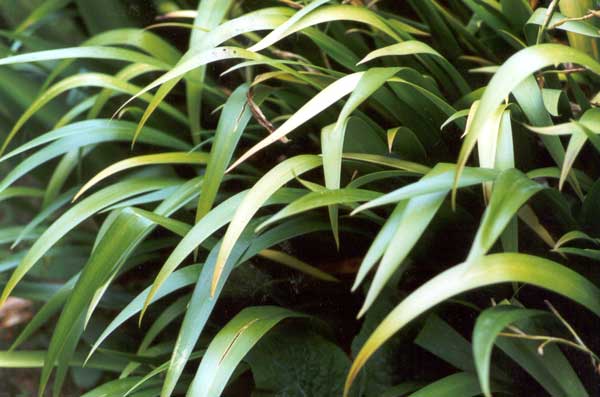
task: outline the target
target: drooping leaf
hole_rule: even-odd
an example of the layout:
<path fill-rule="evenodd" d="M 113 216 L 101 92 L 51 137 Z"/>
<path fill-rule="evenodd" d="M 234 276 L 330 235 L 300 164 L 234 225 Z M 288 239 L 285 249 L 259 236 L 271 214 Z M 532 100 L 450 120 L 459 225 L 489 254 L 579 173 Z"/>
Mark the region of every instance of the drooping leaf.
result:
<path fill-rule="evenodd" d="M 481 223 L 468 255 L 467 262 L 486 254 L 507 226 L 517 213 L 520 207 L 532 196 L 543 189 L 543 186 L 531 180 L 519 171 L 512 169 L 501 172 L 494 184 L 494 189 L 492 193 L 491 199 L 482 218 Z"/>
<path fill-rule="evenodd" d="M 200 152 L 173 152 L 169 153 L 165 153 L 140 156 L 131 158 L 117 162 L 108 167 L 89 180 L 77 193 L 73 199 L 75 201 L 85 192 L 102 180 L 112 175 L 125 170 L 146 165 L 169 164 L 205 164 L 208 159 L 208 154 Z"/>
<path fill-rule="evenodd" d="M 76 205 L 64 214 L 49 227 L 30 249 L 14 272 L 3 290 L 0 302 L 5 302 L 11 292 L 17 284 L 44 254 L 63 236 L 79 224 L 101 209 L 118 201 L 138 194 L 178 184 L 178 180 L 163 178 L 148 178 L 146 179 L 131 179 L 108 187 L 90 196 Z"/>
<path fill-rule="evenodd" d="M 299 314 L 286 309 L 272 306 L 247 307 L 226 324 L 212 340 L 203 357 L 197 372 L 188 390 L 188 394 L 196 396 L 208 396 L 221 394 L 230 376 L 238 364 L 261 338 L 273 327 L 285 318 L 303 316 Z"/>
<path fill-rule="evenodd" d="M 399 68 L 371 68 L 363 74 L 341 111 L 335 124 L 332 128 L 327 127 L 323 129 L 321 137 L 321 142 L 323 158 L 323 165 L 325 180 L 325 186 L 329 189 L 339 189 L 341 180 L 342 156 L 344 145 L 345 134 L 349 116 L 357 107 L 382 86 L 385 82 L 399 71 Z M 337 244 L 339 245 L 338 220 L 338 211 L 336 206 L 329 206 L 329 214 L 333 233 Z"/>
<path fill-rule="evenodd" d="M 318 156 L 308 155 L 301 155 L 289 159 L 279 164 L 263 176 L 244 197 L 236 211 L 223 238 L 223 243 L 218 254 L 211 286 L 211 296 L 215 291 L 223 268 L 231 252 L 236 241 L 252 217 L 267 199 L 286 183 L 296 177 L 322 164 L 321 160 Z"/>
<path fill-rule="evenodd" d="M 452 395 L 470 397 L 478 396 L 481 392 L 476 376 L 470 373 L 463 372 L 455 374 L 449 376 L 434 382 L 409 395 L 411 397 L 423 397 L 433 395 Z"/>
<path fill-rule="evenodd" d="M 489 378 L 491 355 L 494 342 L 500 332 L 507 326 L 521 319 L 548 314 L 542 311 L 517 308 L 513 306 L 505 305 L 499 305 L 482 312 L 478 317 L 473 332 L 473 353 L 478 375 L 482 390 L 486 396 L 491 396 L 491 390 Z"/>
<path fill-rule="evenodd" d="M 372 334 L 355 360 L 346 381 L 345 392 L 347 394 L 359 371 L 371 355 L 391 336 L 425 311 L 446 299 L 462 292 L 488 285 L 512 281 L 524 282 L 559 293 L 583 305 L 596 314 L 600 313 L 598 302 L 600 290 L 581 275 L 557 263 L 538 257 L 521 254 L 504 253 L 482 257 L 471 264 L 461 264 L 449 269 L 427 282 L 412 293 L 393 310 Z"/>
<path fill-rule="evenodd" d="M 554 44 L 541 44 L 520 51 L 507 60 L 496 73 L 486 88 L 480 104 L 474 116 L 469 134 L 465 138 L 457 163 L 457 172 L 454 184 L 455 190 L 469 155 L 477 139 L 480 132 L 497 107 L 526 77 L 544 67 L 564 62 L 575 63 L 586 67 L 600 75 L 600 64 L 588 55 L 570 47 Z"/>
<path fill-rule="evenodd" d="M 377 192 L 361 189 L 339 189 L 335 190 L 324 190 L 312 192 L 307 194 L 286 206 L 258 227 L 256 231 L 260 231 L 272 224 L 283 219 L 320 207 L 336 204 L 352 204 L 358 202 L 371 200 L 381 195 Z"/>

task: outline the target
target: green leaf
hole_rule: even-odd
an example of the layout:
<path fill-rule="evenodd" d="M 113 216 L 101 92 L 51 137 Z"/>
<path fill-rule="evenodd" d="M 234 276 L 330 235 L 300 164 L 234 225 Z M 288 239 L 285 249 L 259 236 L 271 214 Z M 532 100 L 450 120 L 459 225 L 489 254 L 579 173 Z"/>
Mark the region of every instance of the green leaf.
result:
<path fill-rule="evenodd" d="M 196 343 L 214 307 L 230 273 L 250 244 L 252 232 L 252 226 L 243 231 L 232 249 L 231 254 L 224 265 L 221 278 L 213 292 L 208 288 L 211 278 L 214 273 L 218 253 L 221 247 L 221 243 L 217 244 L 210 252 L 198 279 L 175 344 L 164 383 L 161 392 L 161 397 L 167 397 L 171 396 Z"/>
<path fill-rule="evenodd" d="M 455 176 L 454 164 L 438 163 L 428 175 L 417 182 L 407 185 L 360 206 L 352 213 L 355 213 L 380 206 L 401 202 L 400 201 L 427 194 L 446 191 L 449 191 L 452 187 Z M 476 185 L 487 181 L 491 181 L 497 178 L 499 172 L 497 170 L 481 168 L 467 167 L 459 183 L 459 187 L 466 187 Z"/>
<path fill-rule="evenodd" d="M 344 153 L 342 156 L 343 159 L 360 161 L 368 163 L 375 164 L 391 168 L 409 171 L 419 174 L 425 174 L 430 171 L 430 167 L 413 162 L 400 159 L 393 157 L 367 153 Z"/>
<path fill-rule="evenodd" d="M 76 191 L 76 188 L 73 188 L 59 196 L 55 201 L 49 204 L 42 209 L 23 229 L 21 233 L 11 246 L 11 250 L 12 249 L 19 245 L 23 238 L 37 227 L 49 217 L 59 209 L 71 201 Z"/>
<path fill-rule="evenodd" d="M 254 254 L 297 270 L 321 280 L 333 282 L 338 282 L 339 280 L 305 262 L 283 252 L 268 249 L 258 250 L 252 247 L 273 246 L 275 242 L 269 241 L 263 235 L 261 239 L 256 239 L 251 247 L 246 252 L 242 260 L 246 260 L 252 258 Z M 186 223 L 182 222 L 158 215 L 154 213 L 136 208 L 132 210 L 142 216 L 150 220 L 183 237 L 185 237 L 192 227 Z M 288 236 L 285 234 L 278 234 L 278 240 L 283 241 Z M 307 232 L 309 228 L 304 228 L 303 232 Z M 311 226 L 308 222 L 304 226 Z M 267 240 L 266 243 L 260 240 Z"/>
<path fill-rule="evenodd" d="M 563 164 L 561 170 L 561 175 L 559 181 L 559 190 L 562 188 L 567 177 L 571 171 L 573 165 L 578 156 L 587 140 L 587 136 L 584 131 L 579 131 L 575 130 L 572 135 L 570 139 L 567 147 Z"/>
<path fill-rule="evenodd" d="M 386 222 L 370 246 L 362 261 L 354 283 L 352 287 L 353 293 L 358 288 L 368 274 L 379 260 L 380 260 L 396 233 L 404 215 L 407 201 L 401 201 L 389 216 Z"/>
<path fill-rule="evenodd" d="M 470 92 L 469 85 L 451 63 L 450 63 L 438 52 L 424 42 L 413 40 L 408 40 L 400 43 L 378 49 L 369 53 L 366 57 L 360 60 L 359 65 L 380 57 L 393 56 L 414 55 L 425 54 L 434 56 L 437 61 L 439 62 L 460 92 L 462 96 Z"/>
<path fill-rule="evenodd" d="M 55 395 L 59 394 L 63 384 L 66 368 L 66 363 L 73 352 L 68 350 L 70 346 L 74 349 L 91 315 L 113 279 L 121 269 L 127 259 L 145 237 L 152 229 L 152 223 L 129 209 L 125 209 L 114 215 L 108 217 L 98 235 L 92 254 L 75 285 L 73 291 L 62 312 L 51 341 L 48 352 L 48 362 L 53 362 L 55 356 L 58 363 L 58 368 L 55 378 L 53 389 Z M 198 187 L 198 179 L 192 179 L 178 188 L 175 194 L 166 199 L 154 210 L 159 214 L 168 215 L 187 203 L 193 198 Z M 43 390 L 50 374 L 51 367 L 45 366 L 42 374 L 40 390 Z M 114 239 L 113 236 L 117 231 L 121 234 L 119 239 Z"/>
<path fill-rule="evenodd" d="M 427 318 L 424 324 L 414 342 L 437 357 L 447 362 L 456 368 L 468 372 L 474 372 L 475 367 L 471 350 L 471 344 L 451 326 L 435 314 L 431 314 Z"/>
<path fill-rule="evenodd" d="M 140 322 L 147 306 L 152 299 L 154 294 L 164 281 L 179 265 L 189 255 L 200 245 L 215 232 L 232 220 L 234 215 L 249 192 L 243 191 L 231 197 L 216 207 L 197 223 L 189 231 L 185 236 L 173 250 L 162 267 L 155 279 L 148 295 L 140 316 Z M 287 203 L 295 199 L 298 195 L 293 192 L 285 191 L 280 191 L 271 196 L 271 199 L 264 202 L 260 205 L 283 203 Z"/>
<path fill-rule="evenodd" d="M 175 64 L 182 55 L 171 43 L 160 36 L 147 29 L 133 28 L 120 28 L 103 32 L 93 36 L 84 42 L 81 46 L 125 46 L 138 48 L 154 57 L 171 65 Z"/>
<path fill-rule="evenodd" d="M 330 282 L 339 282 L 338 279 L 320 270 L 297 258 L 280 251 L 277 251 L 268 249 L 264 249 L 258 253 L 260 257 L 268 259 L 304 273 L 316 278 L 317 279 Z"/>
<path fill-rule="evenodd" d="M 258 43 L 249 49 L 252 51 L 259 51 L 272 45 L 283 38 L 290 29 L 293 26 L 300 20 L 308 14 L 319 7 L 331 1 L 329 0 L 315 0 L 305 7 L 302 8 L 289 17 L 286 21 L 279 26 L 275 28 Z"/>
<path fill-rule="evenodd" d="M 390 388 L 383 393 L 380 397 L 402 397 L 406 395 L 423 387 L 423 384 L 419 382 L 405 382 Z"/>
<path fill-rule="evenodd" d="M 535 126 L 542 127 L 551 126 L 553 122 L 545 107 L 542 92 L 539 87 L 536 80 L 532 75 L 524 79 L 513 92 L 514 97 L 530 122 Z M 564 160 L 565 150 L 559 138 L 547 136 L 541 136 L 542 141 L 546 147 L 554 161 L 558 165 L 562 165 Z"/>
<path fill-rule="evenodd" d="M 559 103 L 561 98 L 563 94 L 562 90 L 556 89 L 551 89 L 547 88 L 542 90 L 542 94 L 545 107 L 552 116 L 558 117 L 560 116 L 559 109 Z"/>
<path fill-rule="evenodd" d="M 24 351 L 12 352 L 0 351 L 0 368 L 41 368 L 44 364 L 46 351 Z M 107 371 L 116 372 L 120 371 L 123 366 L 123 361 L 113 359 L 109 357 L 103 356 L 88 363 L 88 367 L 102 369 Z M 79 367 L 83 364 L 83 356 L 79 353 L 69 363 L 69 365 Z"/>
<path fill-rule="evenodd" d="M 234 151 L 251 117 L 251 112 L 247 104 L 247 97 L 250 91 L 250 86 L 246 84 L 242 84 L 236 89 L 228 99 L 222 111 L 215 133 L 205 173 L 205 178 L 206 182 L 203 184 L 196 211 L 196 223 L 209 212 L 212 207 L 225 173 L 225 171 L 231 160 Z"/>
<path fill-rule="evenodd" d="M 587 258 L 594 260 L 600 260 L 600 250 L 585 248 L 586 249 L 566 247 L 562 247 L 554 250 L 555 252 L 563 254 L 569 254 Z"/>
<path fill-rule="evenodd" d="M 127 28 L 123 29 L 115 29 L 98 34 L 92 37 L 81 44 L 81 47 L 116 46 L 125 46 L 137 48 L 149 54 L 153 57 L 164 62 L 169 65 L 175 64 L 181 56 L 180 52 L 169 43 L 153 33 L 145 29 L 136 29 Z M 70 57 L 60 62 L 52 71 L 46 80 L 44 87 L 45 88 L 68 68 L 77 58 Z M 158 65 L 151 65 L 156 67 Z"/>
<path fill-rule="evenodd" d="M 169 69 L 170 65 L 151 56 L 146 55 L 136 51 L 118 48 L 101 46 L 86 46 L 82 47 L 76 47 L 53 50 L 42 51 L 11 56 L 0 59 L 0 65 L 8 65 L 22 63 L 40 62 L 64 59 L 79 59 L 83 58 L 94 59 L 117 60 L 119 61 L 141 63 L 152 65 L 164 69 Z"/>
<path fill-rule="evenodd" d="M 314 155 L 300 155 L 288 159 L 274 167 L 261 178 L 244 197 L 231 221 L 223 238 L 223 243 L 218 254 L 211 286 L 211 296 L 214 294 L 221 275 L 222 271 L 235 243 L 248 223 L 261 206 L 279 189 L 289 181 L 305 172 L 315 168 L 322 164 L 321 158 Z"/>
<path fill-rule="evenodd" d="M 124 397 L 129 395 L 138 389 L 145 385 L 147 385 L 152 378 L 166 371 L 169 363 L 166 362 L 158 366 L 148 373 L 142 378 L 128 389 L 124 395 Z M 200 352 L 190 355 L 190 361 L 198 358 L 202 356 L 204 352 Z M 160 392 L 160 389 L 156 389 L 152 396 L 157 396 Z"/>
<path fill-rule="evenodd" d="M 509 23 L 512 27 L 514 31 L 522 31 L 524 26 L 527 22 L 533 12 L 529 3 L 527 0 L 500 0 L 501 8 L 502 12 L 506 17 Z"/>
<path fill-rule="evenodd" d="M 21 197 L 22 198 L 38 198 L 43 196 L 43 190 L 35 188 L 25 187 L 14 187 L 6 189 L 0 193 L 0 202 L 3 201 Z"/>
<path fill-rule="evenodd" d="M 515 361 L 545 389 L 553 396 L 573 396 L 586 395 L 587 392 L 574 369 L 557 345 L 550 345 L 543 348 L 543 357 L 539 353 L 539 342 L 513 338 L 498 338 L 495 342 L 498 347 Z M 547 330 L 537 325 L 542 320 L 535 318 L 524 318 L 517 322 L 516 326 L 527 334 L 533 335 L 548 334 Z"/>
<path fill-rule="evenodd" d="M 194 20 L 194 25 L 201 27 L 207 31 L 195 29 L 191 31 L 190 44 L 190 51 L 194 52 L 198 52 L 212 47 L 210 40 L 206 40 L 207 32 L 216 28 L 224 18 L 234 2 L 231 0 L 206 0 L 199 3 L 198 7 L 198 11 Z M 189 73 L 187 77 L 187 106 L 192 136 L 194 137 L 201 131 L 200 119 L 202 99 L 202 93 L 206 72 L 206 66 L 201 66 L 198 70 L 194 70 Z M 199 143 L 199 139 L 196 137 L 195 144 Z"/>
<path fill-rule="evenodd" d="M 0 183 L 0 192 L 9 186 L 15 181 L 33 169 L 56 157 L 82 147 L 102 142 L 119 141 L 127 141 L 131 139 L 135 127 L 134 123 L 103 120 L 91 120 L 77 123 L 52 131 L 30 141 L 0 158 L 0 162 L 4 161 L 26 151 L 46 143 L 53 142 L 25 159 L 11 170 Z M 181 150 L 189 149 L 188 145 L 181 141 L 156 130 L 147 129 L 147 134 L 142 141 L 146 143 Z"/>
<path fill-rule="evenodd" d="M 83 320 L 85 317 L 86 309 L 92 300 L 95 292 L 103 285 L 110 275 L 118 269 L 133 247 L 130 240 L 138 237 L 138 228 L 144 228 L 149 226 L 150 222 L 139 216 L 130 216 L 134 213 L 124 209 L 117 217 L 107 230 L 105 236 L 94 250 L 66 303 L 52 335 L 40 381 L 40 393 L 44 390 L 49 379 L 55 362 L 58 362 L 58 370 L 54 382 L 54 395 L 61 387 L 64 380 L 59 369 L 65 364 L 69 357 L 68 347 L 71 343 L 76 344 L 83 330 Z M 99 266 L 94 264 L 101 263 L 96 257 L 106 262 L 110 266 Z M 112 238 L 117 230 L 121 234 L 119 239 Z"/>
<path fill-rule="evenodd" d="M 188 224 L 165 216 L 162 216 L 153 212 L 144 210 L 140 208 L 132 208 L 132 211 L 141 216 L 151 221 L 180 236 L 180 237 L 184 237 L 189 232 L 192 227 Z"/>
<path fill-rule="evenodd" d="M 424 387 L 418 391 L 409 395 L 409 397 L 444 396 L 456 396 L 473 397 L 481 394 L 481 392 L 476 376 L 470 373 L 462 372 L 445 377 Z"/>
<path fill-rule="evenodd" d="M 320 6 L 329 0 L 318 0 L 311 3 L 311 5 L 301 10 L 285 24 L 282 25 L 268 35 L 258 43 L 248 49 L 251 51 L 260 51 L 274 44 L 284 38 L 292 34 L 314 25 L 328 22 L 341 20 L 352 21 L 368 24 L 378 29 L 397 41 L 401 41 L 400 37 L 387 25 L 385 21 L 372 11 L 364 7 L 357 7 L 346 5 Z"/>
<path fill-rule="evenodd" d="M 143 379 L 142 377 L 138 376 L 132 376 L 122 379 L 118 379 L 111 381 L 105 383 L 82 395 L 82 397 L 109 397 L 124 396 L 129 390 Z M 154 384 L 158 384 L 158 380 L 152 383 L 146 385 L 150 386 Z"/>
<path fill-rule="evenodd" d="M 14 350 L 30 337 L 36 331 L 48 321 L 61 308 L 71 292 L 76 280 L 76 275 L 67 282 L 49 299 L 43 305 L 37 312 L 35 316 L 28 322 L 26 326 L 13 343 L 10 348 L 11 351 Z"/>
<path fill-rule="evenodd" d="M 47 0 L 38 5 L 14 30 L 16 32 L 23 32 L 50 14 L 59 10 L 63 8 L 69 4 L 72 0 Z"/>
<path fill-rule="evenodd" d="M 478 316 L 477 321 L 473 330 L 473 352 L 477 373 L 482 390 L 487 397 L 491 396 L 491 389 L 489 377 L 492 350 L 494 343 L 500 332 L 509 325 L 523 319 L 539 316 L 548 315 L 548 313 L 542 311 L 523 309 L 507 305 L 499 305 L 494 307 L 487 309 Z"/>
<path fill-rule="evenodd" d="M 140 322 L 148 305 L 153 301 L 154 296 L 180 263 L 192 252 L 209 237 L 229 221 L 245 195 L 245 191 L 230 198 L 216 207 L 204 218 L 194 226 L 173 250 L 159 272 L 149 290 L 144 302 L 140 317 Z"/>
<path fill-rule="evenodd" d="M 82 222 L 103 208 L 116 202 L 134 195 L 162 188 L 176 184 L 177 180 L 165 178 L 142 178 L 140 179 L 131 179 L 108 187 L 92 195 L 73 207 L 53 223 L 40 237 L 31 248 L 11 276 L 0 297 L 0 304 L 6 301 L 14 287 L 46 252 L 66 234 Z"/>
<path fill-rule="evenodd" d="M 328 86 L 316 95 L 299 109 L 293 116 L 288 119 L 278 128 L 262 140 L 247 151 L 229 167 L 228 171 L 232 170 L 256 153 L 284 137 L 288 134 L 332 105 L 345 96 L 353 92 L 362 80 L 364 72 L 358 72 L 343 77 L 337 80 Z"/>
<path fill-rule="evenodd" d="M 133 95 L 139 91 L 139 87 L 133 85 L 111 76 L 97 73 L 86 73 L 70 77 L 49 88 L 38 97 L 16 122 L 13 128 L 9 133 L 0 149 L 0 153 L 4 152 L 12 140 L 29 118 L 47 103 L 63 92 L 79 87 L 87 87 L 92 86 L 108 88 Z M 162 107 L 166 113 L 181 121 L 185 120 L 184 116 L 168 104 L 164 103 Z M 143 95 L 139 97 L 146 101 L 151 101 L 151 96 L 147 95 Z"/>
<path fill-rule="evenodd" d="M 284 319 L 291 317 L 300 317 L 305 316 L 283 308 L 272 306 L 246 307 L 223 327 L 212 340 L 203 357 L 197 372 L 188 390 L 188 394 L 201 397 L 205 396 L 220 395 L 225 387 L 229 378 L 238 364 L 261 338 L 278 323 Z"/>
<path fill-rule="evenodd" d="M 153 154 L 129 158 L 112 164 L 96 175 L 85 184 L 77 193 L 73 199 L 75 201 L 86 191 L 101 181 L 116 173 L 136 167 L 147 165 L 170 164 L 206 164 L 209 158 L 208 154 L 200 152 L 172 152 L 168 153 Z"/>
<path fill-rule="evenodd" d="M 452 181 L 452 171 L 443 171 L 449 167 L 443 164 L 438 164 L 428 175 L 418 182 L 388 194 L 390 202 L 400 202 L 386 224 L 370 248 L 361 265 L 353 289 L 355 289 L 381 257 L 381 261 L 358 316 L 361 317 L 373 303 L 394 272 L 401 274 L 405 267 L 404 261 L 427 227 L 442 204 L 450 188 Z M 354 212 L 360 211 L 379 205 L 388 204 L 384 196 L 357 208 Z M 464 178 L 462 183 L 470 183 L 468 179 Z M 407 203 L 401 201 L 408 199 Z"/>
<path fill-rule="evenodd" d="M 376 272 L 364 302 L 359 312 L 358 317 L 363 316 L 375 300 L 395 271 L 402 273 L 405 268 L 406 258 L 429 224 L 442 204 L 448 192 L 444 191 L 420 196 L 410 199 L 404 208 L 402 217 L 384 253 L 379 266 Z"/>
<path fill-rule="evenodd" d="M 481 19 L 482 21 L 495 30 L 503 30 L 507 31 L 511 29 L 504 15 L 500 12 L 500 5 L 495 1 L 490 1 L 464 0 L 465 5 L 471 9 L 475 15 Z"/>
<path fill-rule="evenodd" d="M 515 169 L 509 169 L 501 173 L 496 179 L 490 202 L 487 207 L 476 235 L 468 255 L 466 262 L 470 262 L 476 258 L 486 254 L 517 213 L 520 208 L 524 204 L 535 194 L 542 190 L 543 186 L 529 179 L 526 175 Z"/>
<path fill-rule="evenodd" d="M 111 322 L 104 330 L 94 343 L 88 355 L 86 361 L 90 358 L 106 338 L 112 333 L 121 325 L 143 309 L 145 300 L 151 287 L 148 287 L 128 303 Z M 197 280 L 201 269 L 201 265 L 190 265 L 174 272 L 170 275 L 157 291 L 151 302 L 155 302 L 167 295 L 186 286 L 194 284 Z"/>
<path fill-rule="evenodd" d="M 323 158 L 323 165 L 325 180 L 325 186 L 332 190 L 340 188 L 342 161 L 342 155 L 344 147 L 344 140 L 348 119 L 353 112 L 388 80 L 400 70 L 399 68 L 372 68 L 365 72 L 356 85 L 342 109 L 334 126 L 323 128 L 321 136 L 321 142 Z M 332 229 L 336 243 L 339 247 L 338 218 L 338 212 L 337 207 L 329 206 L 329 213 Z"/>
<path fill-rule="evenodd" d="M 569 242 L 576 240 L 582 240 L 586 241 L 591 242 L 597 245 L 600 244 L 600 240 L 596 238 L 593 238 L 587 234 L 583 232 L 579 231 L 572 231 L 565 234 L 560 238 L 557 241 L 553 249 L 557 249 Z"/>
<path fill-rule="evenodd" d="M 215 28 L 202 37 L 202 41 L 201 46 L 195 51 L 188 51 L 180 60 L 177 64 L 174 69 L 181 69 L 181 73 L 177 73 L 172 79 L 168 79 L 154 86 L 165 84 L 159 88 L 152 102 L 151 102 L 145 111 L 140 121 L 138 129 L 141 129 L 158 105 L 176 85 L 186 73 L 193 69 L 196 65 L 189 68 L 185 65 L 193 61 L 193 58 L 202 58 L 204 53 L 211 50 L 215 47 L 238 35 L 259 30 L 274 29 L 284 22 L 291 13 L 288 8 L 279 7 L 275 8 L 267 8 L 248 13 L 224 23 Z M 202 60 L 200 66 L 211 61 L 209 60 Z M 255 59 L 253 56 L 248 59 Z M 136 136 L 140 133 L 137 131 Z"/>
<path fill-rule="evenodd" d="M 600 75 L 600 64 L 588 55 L 570 47 L 556 44 L 542 44 L 521 50 L 507 60 L 496 73 L 486 88 L 467 135 L 461 149 L 457 164 L 457 172 L 454 183 L 453 196 L 461 176 L 463 169 L 480 133 L 501 102 L 524 80 L 533 73 L 544 67 L 561 63 L 575 63 L 586 67 Z"/>
<path fill-rule="evenodd" d="M 184 314 L 187 309 L 191 294 L 187 294 L 180 297 L 164 309 L 149 328 L 147 330 L 142 341 L 138 347 L 137 354 L 139 355 L 147 353 L 152 349 L 150 346 L 156 339 L 175 319 Z M 138 367 L 138 363 L 131 363 L 132 365 L 124 370 L 121 374 L 122 377 L 126 377 Z M 191 281 L 195 281 L 195 279 L 191 279 Z"/>
<path fill-rule="evenodd" d="M 346 189 L 328 190 L 322 190 L 309 193 L 289 204 L 256 228 L 258 233 L 268 226 L 283 219 L 320 207 L 337 204 L 352 204 L 358 202 L 371 200 L 380 196 L 380 193 L 361 189 Z"/>

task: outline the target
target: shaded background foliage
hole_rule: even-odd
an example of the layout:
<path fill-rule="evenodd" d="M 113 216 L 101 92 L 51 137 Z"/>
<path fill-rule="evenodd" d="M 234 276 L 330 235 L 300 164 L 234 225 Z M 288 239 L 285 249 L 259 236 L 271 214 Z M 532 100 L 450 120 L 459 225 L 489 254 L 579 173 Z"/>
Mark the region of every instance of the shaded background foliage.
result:
<path fill-rule="evenodd" d="M 458 0 L 366 1 L 180 1 L 6 0 L 0 3 L 0 129 L 5 143 L 0 160 L 0 279 L 4 285 L 2 318 L 21 323 L 4 325 L 0 368 L 41 367 L 24 373 L 5 368 L 9 393 L 100 396 L 237 395 L 270 396 L 383 396 L 482 395 L 491 389 L 501 395 L 597 396 L 600 298 L 597 269 L 600 205 L 597 102 L 599 72 L 597 3 L 593 1 Z M 218 32 L 227 22 L 241 30 L 228 34 Z M 485 371 L 493 344 L 491 371 Z M 460 171 L 462 184 L 453 204 Z M 136 98 L 141 89 L 153 96 Z"/>

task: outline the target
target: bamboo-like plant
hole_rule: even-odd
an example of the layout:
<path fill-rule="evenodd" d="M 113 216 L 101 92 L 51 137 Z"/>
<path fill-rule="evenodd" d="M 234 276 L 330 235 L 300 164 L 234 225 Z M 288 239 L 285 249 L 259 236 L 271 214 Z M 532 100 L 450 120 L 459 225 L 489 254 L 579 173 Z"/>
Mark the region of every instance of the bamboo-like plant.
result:
<path fill-rule="evenodd" d="M 595 1 L 460 0 L 358 1 L 112 0 L 8 0 L 0 3 L 0 125 L 3 136 L 0 152 L 0 321 L 14 296 L 35 302 L 35 313 L 0 352 L 0 368 L 40 368 L 38 394 L 100 396 L 442 396 L 540 395 L 576 397 L 597 395 L 600 299 L 597 263 L 600 258 L 600 140 L 598 18 Z"/>

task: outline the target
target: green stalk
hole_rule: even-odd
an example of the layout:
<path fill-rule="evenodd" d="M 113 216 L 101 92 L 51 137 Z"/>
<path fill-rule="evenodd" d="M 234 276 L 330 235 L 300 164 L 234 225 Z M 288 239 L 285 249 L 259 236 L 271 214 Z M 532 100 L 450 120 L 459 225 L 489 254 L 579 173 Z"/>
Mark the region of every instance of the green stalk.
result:
<path fill-rule="evenodd" d="M 595 0 L 561 0 L 559 3 L 560 12 L 569 18 L 580 17 L 587 14 L 589 10 L 595 9 Z M 600 54 L 598 46 L 598 39 L 577 34 L 576 33 L 568 32 L 567 34 L 570 45 L 589 54 L 596 59 L 600 59 Z M 595 18 L 593 18 L 588 21 L 596 26 L 600 27 L 600 22 Z"/>

